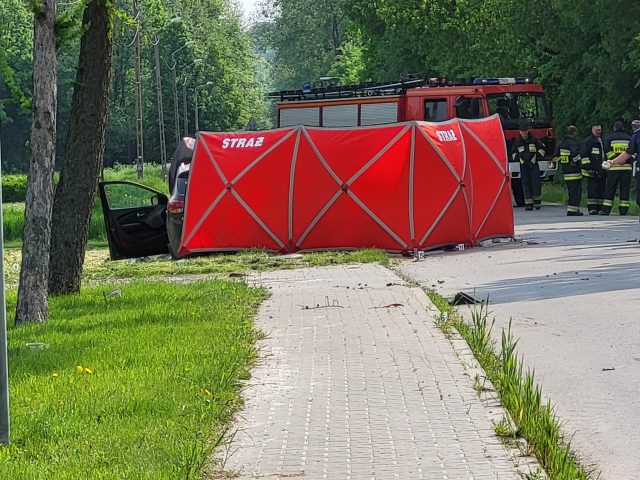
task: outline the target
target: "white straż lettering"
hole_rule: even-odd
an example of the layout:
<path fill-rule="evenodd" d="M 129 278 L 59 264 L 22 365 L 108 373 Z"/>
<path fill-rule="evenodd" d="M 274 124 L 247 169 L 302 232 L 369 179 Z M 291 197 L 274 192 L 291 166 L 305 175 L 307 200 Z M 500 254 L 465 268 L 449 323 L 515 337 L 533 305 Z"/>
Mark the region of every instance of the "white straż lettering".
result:
<path fill-rule="evenodd" d="M 439 140 L 443 142 L 451 142 L 456 141 L 458 140 L 455 134 L 455 130 L 447 130 L 445 131 L 436 131 Z"/>
<path fill-rule="evenodd" d="M 261 147 L 264 141 L 264 137 L 253 137 L 249 138 L 224 138 L 222 141 L 222 149 L 233 148 L 244 148 Z"/>

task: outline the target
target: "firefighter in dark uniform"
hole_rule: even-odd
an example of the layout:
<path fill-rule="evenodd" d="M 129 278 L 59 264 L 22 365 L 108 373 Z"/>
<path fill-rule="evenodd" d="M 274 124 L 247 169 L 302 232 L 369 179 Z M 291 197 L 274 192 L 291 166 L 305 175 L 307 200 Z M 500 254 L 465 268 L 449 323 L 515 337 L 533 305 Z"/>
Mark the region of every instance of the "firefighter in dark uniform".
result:
<path fill-rule="evenodd" d="M 541 208 L 541 182 L 538 161 L 543 159 L 545 152 L 543 143 L 531 135 L 529 123 L 527 122 L 520 125 L 520 136 L 513 142 L 511 154 L 514 161 L 518 161 L 520 165 L 521 177 L 525 200 L 525 210 L 531 211 L 535 208 L 537 210 Z"/>
<path fill-rule="evenodd" d="M 611 161 L 612 166 L 623 165 L 630 161 L 632 162 L 634 158 L 638 159 L 638 155 L 640 152 L 640 120 L 634 120 L 631 125 L 633 130 L 633 132 L 628 149 L 619 155 Z M 637 197 L 636 201 L 640 206 L 640 171 L 636 170 L 636 183 Z M 638 164 L 636 168 L 638 169 Z"/>
<path fill-rule="evenodd" d="M 608 168 L 607 172 L 605 196 L 602 211 L 606 215 L 610 214 L 618 185 L 620 186 L 620 192 L 619 211 L 620 215 L 627 215 L 630 204 L 629 200 L 631 183 L 633 174 L 633 159 L 629 158 L 624 164 L 618 165 L 612 165 Z M 607 159 L 610 162 L 628 149 L 632 138 L 624 131 L 624 124 L 618 120 L 614 125 L 614 132 L 605 140 L 605 151 Z"/>
<path fill-rule="evenodd" d="M 576 139 L 577 135 L 577 128 L 574 126 L 569 126 L 566 131 L 566 135 L 558 145 L 557 150 L 557 154 L 558 160 L 562 167 L 564 181 L 567 187 L 569 199 L 567 209 L 567 216 L 582 216 L 583 214 L 580 210 L 580 204 L 582 192 L 582 182 L 581 163 L 580 148 Z"/>
<path fill-rule="evenodd" d="M 590 215 L 597 215 L 601 212 L 604 201 L 604 197 L 606 186 L 606 172 L 602 169 L 602 164 L 605 159 L 605 151 L 603 142 L 601 136 L 602 132 L 602 128 L 600 124 L 594 124 L 592 127 L 592 133 L 589 137 L 585 139 L 581 153 L 582 171 L 583 176 L 588 178 L 588 197 L 587 202 Z"/>

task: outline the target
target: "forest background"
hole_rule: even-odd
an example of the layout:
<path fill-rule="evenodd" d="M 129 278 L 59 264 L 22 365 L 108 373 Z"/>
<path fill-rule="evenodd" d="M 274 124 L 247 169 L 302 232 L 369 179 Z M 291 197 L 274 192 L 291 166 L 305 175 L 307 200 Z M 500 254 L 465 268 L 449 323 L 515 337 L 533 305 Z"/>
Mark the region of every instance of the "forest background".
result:
<path fill-rule="evenodd" d="M 507 0 L 261 0 L 248 18 L 233 0 L 140 0 L 142 39 L 144 162 L 159 162 L 158 108 L 152 39 L 159 38 L 166 146 L 170 155 L 179 136 L 192 133 L 195 125 L 194 90 L 198 88 L 199 128 L 212 131 L 243 129 L 253 117 L 262 129 L 273 125 L 273 106 L 264 95 L 271 90 L 298 88 L 323 76 L 338 76 L 343 83 L 396 80 L 409 73 L 452 78 L 483 76 L 531 76 L 544 85 L 553 103 L 556 126 L 562 131 L 567 124 L 577 124 L 583 137 L 588 134 L 590 122 L 601 122 L 608 132 L 616 119 L 628 121 L 640 116 L 640 3 L 615 0 L 542 0 L 535 2 Z M 0 119 L 2 123 L 3 169 L 16 172 L 27 172 L 31 118 L 33 14 L 26 0 L 3 0 L 0 4 Z M 135 29 L 131 0 L 118 0 L 115 5 L 119 12 L 113 33 L 115 45 L 104 165 L 134 163 L 136 154 L 135 102 L 135 49 L 130 45 Z M 82 1 L 59 2 L 58 89 L 58 161 L 64 156 L 79 46 Z M 174 104 L 172 64 L 175 58 L 177 109 Z"/>

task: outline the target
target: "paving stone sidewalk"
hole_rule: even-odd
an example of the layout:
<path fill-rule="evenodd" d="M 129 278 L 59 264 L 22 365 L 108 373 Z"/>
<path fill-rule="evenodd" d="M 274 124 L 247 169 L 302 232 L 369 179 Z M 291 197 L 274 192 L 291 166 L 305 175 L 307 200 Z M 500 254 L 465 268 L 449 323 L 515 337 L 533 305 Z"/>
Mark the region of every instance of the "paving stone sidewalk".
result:
<path fill-rule="evenodd" d="M 410 288 L 387 268 L 371 264 L 272 272 L 252 277 L 250 282 L 269 287 L 273 296 L 261 306 L 256 325 L 268 335 L 260 344 L 261 358 L 244 392 L 246 404 L 238 419 L 237 431 L 229 447 L 225 469 L 237 473 L 241 479 L 261 478 L 352 479 L 520 479 L 513 459 L 495 435 L 487 414 L 450 343 L 434 324 L 432 314 L 425 311 L 426 294 L 416 288 Z"/>

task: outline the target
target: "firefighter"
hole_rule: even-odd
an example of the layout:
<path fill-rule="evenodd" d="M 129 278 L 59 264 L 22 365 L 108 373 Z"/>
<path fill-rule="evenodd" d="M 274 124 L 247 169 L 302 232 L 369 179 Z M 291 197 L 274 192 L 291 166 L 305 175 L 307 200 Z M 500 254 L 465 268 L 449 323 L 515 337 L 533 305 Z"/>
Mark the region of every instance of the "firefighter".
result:
<path fill-rule="evenodd" d="M 572 125 L 567 128 L 566 135 L 562 141 L 558 144 L 557 152 L 563 173 L 563 177 L 567 187 L 569 199 L 567 209 L 567 216 L 582 216 L 583 214 L 580 210 L 580 204 L 582 192 L 582 180 L 581 165 L 580 148 L 576 139 L 577 135 L 577 128 Z"/>
<path fill-rule="evenodd" d="M 640 120 L 634 120 L 631 125 L 633 130 L 633 132 L 628 149 L 616 157 L 611 163 L 614 166 L 623 165 L 637 157 L 638 153 L 640 153 Z M 636 201 L 640 206 L 640 171 L 636 170 L 636 183 L 637 197 Z M 640 166 L 636 166 L 637 170 Z"/>
<path fill-rule="evenodd" d="M 600 124 L 593 124 L 591 130 L 592 134 L 584 141 L 581 153 L 582 175 L 588 179 L 588 197 L 587 202 L 590 215 L 597 215 L 601 212 L 604 201 L 604 197 L 606 186 L 606 172 L 602 169 L 602 164 L 605 159 L 605 151 L 603 142 L 601 137 L 602 133 L 602 128 Z"/>
<path fill-rule="evenodd" d="M 531 211 L 535 208 L 537 210 L 541 208 L 541 183 L 539 166 L 538 161 L 544 157 L 545 153 L 543 144 L 531 134 L 529 123 L 522 123 L 519 128 L 520 132 L 520 137 L 515 140 L 512 146 L 512 157 L 514 161 L 518 161 L 520 165 L 521 177 L 525 200 L 525 210 Z"/>
<path fill-rule="evenodd" d="M 627 215 L 630 205 L 629 201 L 631 184 L 633 172 L 633 161 L 630 157 L 624 164 L 618 165 L 611 165 L 607 171 L 605 196 L 602 211 L 606 215 L 610 214 L 618 185 L 620 185 L 620 192 L 619 211 L 620 215 Z M 614 125 L 614 131 L 605 141 L 605 149 L 607 160 L 610 162 L 628 149 L 630 144 L 631 138 L 624 130 L 624 124 L 618 120 Z"/>

